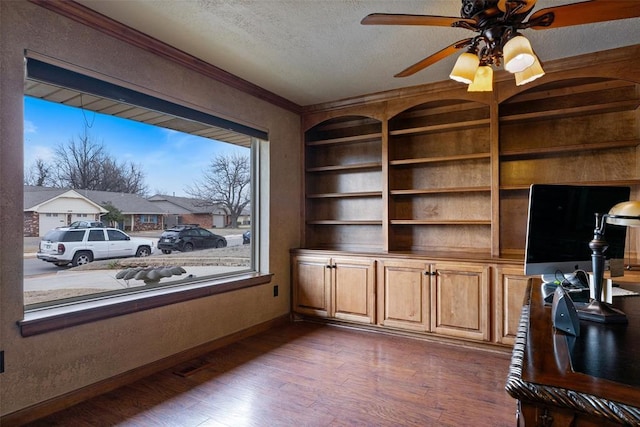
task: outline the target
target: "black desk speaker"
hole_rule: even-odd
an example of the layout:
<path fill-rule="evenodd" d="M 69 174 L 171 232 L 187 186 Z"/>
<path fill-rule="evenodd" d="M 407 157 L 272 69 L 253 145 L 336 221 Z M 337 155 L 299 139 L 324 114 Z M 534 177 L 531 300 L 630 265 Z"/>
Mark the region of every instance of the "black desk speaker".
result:
<path fill-rule="evenodd" d="M 572 300 L 562 286 L 558 286 L 555 290 L 552 305 L 552 320 L 554 328 L 570 335 L 576 336 L 580 336 L 580 323 L 574 304 Z"/>

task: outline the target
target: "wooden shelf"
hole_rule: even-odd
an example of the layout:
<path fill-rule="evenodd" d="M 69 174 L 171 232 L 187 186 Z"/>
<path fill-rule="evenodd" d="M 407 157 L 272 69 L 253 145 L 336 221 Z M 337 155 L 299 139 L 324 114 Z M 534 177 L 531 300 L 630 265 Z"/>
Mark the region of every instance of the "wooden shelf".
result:
<path fill-rule="evenodd" d="M 479 120 L 475 120 L 460 122 L 449 123 L 434 125 L 403 129 L 392 130 L 388 133 L 392 136 L 396 136 L 426 133 L 440 132 L 445 131 L 466 129 L 489 126 L 490 122 L 490 119 L 481 119 Z"/>
<path fill-rule="evenodd" d="M 322 140 L 312 141 L 308 141 L 305 143 L 307 147 L 317 146 L 337 144 L 356 143 L 361 142 L 382 140 L 382 133 L 374 133 L 372 134 L 367 134 L 335 138 Z"/>
<path fill-rule="evenodd" d="M 382 191 L 372 191 L 370 192 L 364 192 L 342 193 L 325 193 L 307 194 L 307 199 L 337 198 L 353 198 L 376 197 L 382 197 Z"/>
<path fill-rule="evenodd" d="M 587 150 L 608 150 L 618 148 L 634 147 L 640 145 L 640 139 L 631 139 L 633 140 L 613 141 L 597 143 L 590 143 L 561 146 L 535 148 L 505 151 L 500 153 L 500 155 L 503 159 L 520 158 L 527 158 L 542 157 L 551 154 L 556 154 L 581 152 Z"/>
<path fill-rule="evenodd" d="M 382 220 L 310 220 L 305 222 L 308 225 L 378 225 L 382 225 Z"/>
<path fill-rule="evenodd" d="M 409 220 L 394 219 L 389 221 L 393 225 L 491 225 L 491 220 L 421 220 L 417 219 Z"/>
<path fill-rule="evenodd" d="M 604 113 L 637 109 L 640 103 L 637 99 L 629 100 L 582 106 L 557 109 L 552 109 L 544 111 L 538 111 L 527 113 L 502 116 L 499 118 L 500 124 L 507 124 L 513 122 L 536 121 L 546 120 L 556 118 L 563 118 L 582 115 L 591 115 Z"/>
<path fill-rule="evenodd" d="M 472 154 L 468 154 L 448 156 L 410 159 L 392 160 L 388 163 L 392 166 L 401 166 L 423 164 L 433 163 L 450 162 L 462 161 L 466 160 L 485 159 L 490 159 L 490 153 L 474 153 Z"/>
<path fill-rule="evenodd" d="M 376 170 L 382 168 L 382 162 L 370 162 L 368 163 L 355 164 L 345 165 L 336 165 L 313 167 L 307 168 L 306 172 L 310 173 L 323 172 L 338 172 L 347 171 L 370 170 Z"/>
<path fill-rule="evenodd" d="M 490 186 L 482 186 L 480 187 L 463 187 L 447 188 L 425 189 L 416 189 L 394 190 L 390 190 L 390 194 L 394 196 L 402 196 L 423 195 L 427 194 L 450 193 L 473 192 L 490 192 L 491 190 Z"/>

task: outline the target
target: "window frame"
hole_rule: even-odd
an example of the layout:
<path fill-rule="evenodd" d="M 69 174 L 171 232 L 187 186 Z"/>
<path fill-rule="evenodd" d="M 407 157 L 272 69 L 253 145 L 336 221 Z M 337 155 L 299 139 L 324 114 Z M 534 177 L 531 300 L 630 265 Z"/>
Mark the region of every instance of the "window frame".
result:
<path fill-rule="evenodd" d="M 154 214 L 141 214 L 140 219 L 141 223 L 146 224 L 157 224 L 159 223 L 158 219 L 158 215 Z"/>
<path fill-rule="evenodd" d="M 70 305 L 61 305 L 31 310 L 25 313 L 23 319 L 17 322 L 22 337 L 27 337 L 123 315 L 183 302 L 270 283 L 273 276 L 272 272 L 265 274 L 256 272 L 252 274 L 243 274 L 222 279 L 171 287 L 167 286 L 157 289 L 100 298 L 88 299 L 84 302 Z"/>
<path fill-rule="evenodd" d="M 185 106 L 108 82 L 108 78 L 101 79 L 32 58 L 27 53 L 25 80 L 34 80 L 120 101 L 127 104 L 156 109 L 165 107 L 164 113 L 189 120 L 195 120 L 213 126 L 222 126 L 226 129 L 251 137 L 250 155 L 251 177 L 251 231 L 252 237 L 250 271 L 242 272 L 182 283 L 182 281 L 125 293 L 120 292 L 95 294 L 80 301 L 53 303 L 45 307 L 25 308 L 23 319 L 17 322 L 21 335 L 25 337 L 141 311 L 269 283 L 274 274 L 261 272 L 258 223 L 260 196 L 260 152 L 267 147 L 268 133 Z M 116 98 L 105 94 L 104 90 L 115 90 Z M 53 73 L 54 79 L 47 79 L 47 73 Z M 86 88 L 98 88 L 97 92 Z M 142 106 L 134 100 L 142 100 Z"/>

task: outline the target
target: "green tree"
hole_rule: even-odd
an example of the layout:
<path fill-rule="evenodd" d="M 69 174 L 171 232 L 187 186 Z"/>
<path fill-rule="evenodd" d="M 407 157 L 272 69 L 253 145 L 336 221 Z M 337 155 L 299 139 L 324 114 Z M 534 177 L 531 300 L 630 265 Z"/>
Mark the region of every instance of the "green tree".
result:
<path fill-rule="evenodd" d="M 102 216 L 103 220 L 108 225 L 113 225 L 123 222 L 125 218 L 121 211 L 114 206 L 109 202 L 103 202 L 102 207 L 109 211 L 108 213 Z"/>

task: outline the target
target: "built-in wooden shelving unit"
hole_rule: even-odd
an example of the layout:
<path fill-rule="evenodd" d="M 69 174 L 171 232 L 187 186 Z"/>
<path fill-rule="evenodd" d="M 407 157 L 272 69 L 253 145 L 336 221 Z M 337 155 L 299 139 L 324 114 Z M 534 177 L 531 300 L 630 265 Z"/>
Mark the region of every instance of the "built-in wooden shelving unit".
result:
<path fill-rule="evenodd" d="M 305 248 L 412 253 L 446 252 L 477 253 L 497 257 L 519 258 L 524 255 L 528 194 L 531 183 L 543 183 L 632 186 L 633 196 L 640 196 L 640 83 L 627 80 L 639 66 L 632 53 L 621 63 L 619 53 L 615 51 L 611 64 L 599 57 L 598 67 L 572 64 L 578 70 L 575 77 L 566 72 L 548 73 L 545 77 L 514 92 L 512 80 L 495 82 L 494 93 L 485 96 L 467 93 L 462 85 L 434 91 L 398 91 L 398 96 L 373 97 L 357 104 L 323 110 L 316 108 L 303 119 L 310 125 L 305 128 Z M 588 77 L 590 72 L 598 72 L 599 76 Z"/>
<path fill-rule="evenodd" d="M 381 328 L 509 345 L 514 343 L 525 288 L 539 284 L 539 278 L 525 277 L 522 267 L 525 249 L 529 188 L 534 183 L 631 186 L 633 199 L 640 199 L 640 44 L 567 62 L 571 68 L 545 66 L 548 75 L 522 87 L 497 77 L 492 93 L 468 93 L 465 86 L 452 83 L 405 89 L 311 109 L 303 116 L 305 168 L 305 247 L 292 252 L 293 284 L 293 306 L 296 313 L 376 325 Z M 640 232 L 629 230 L 627 246 L 633 264 L 637 264 Z"/>

